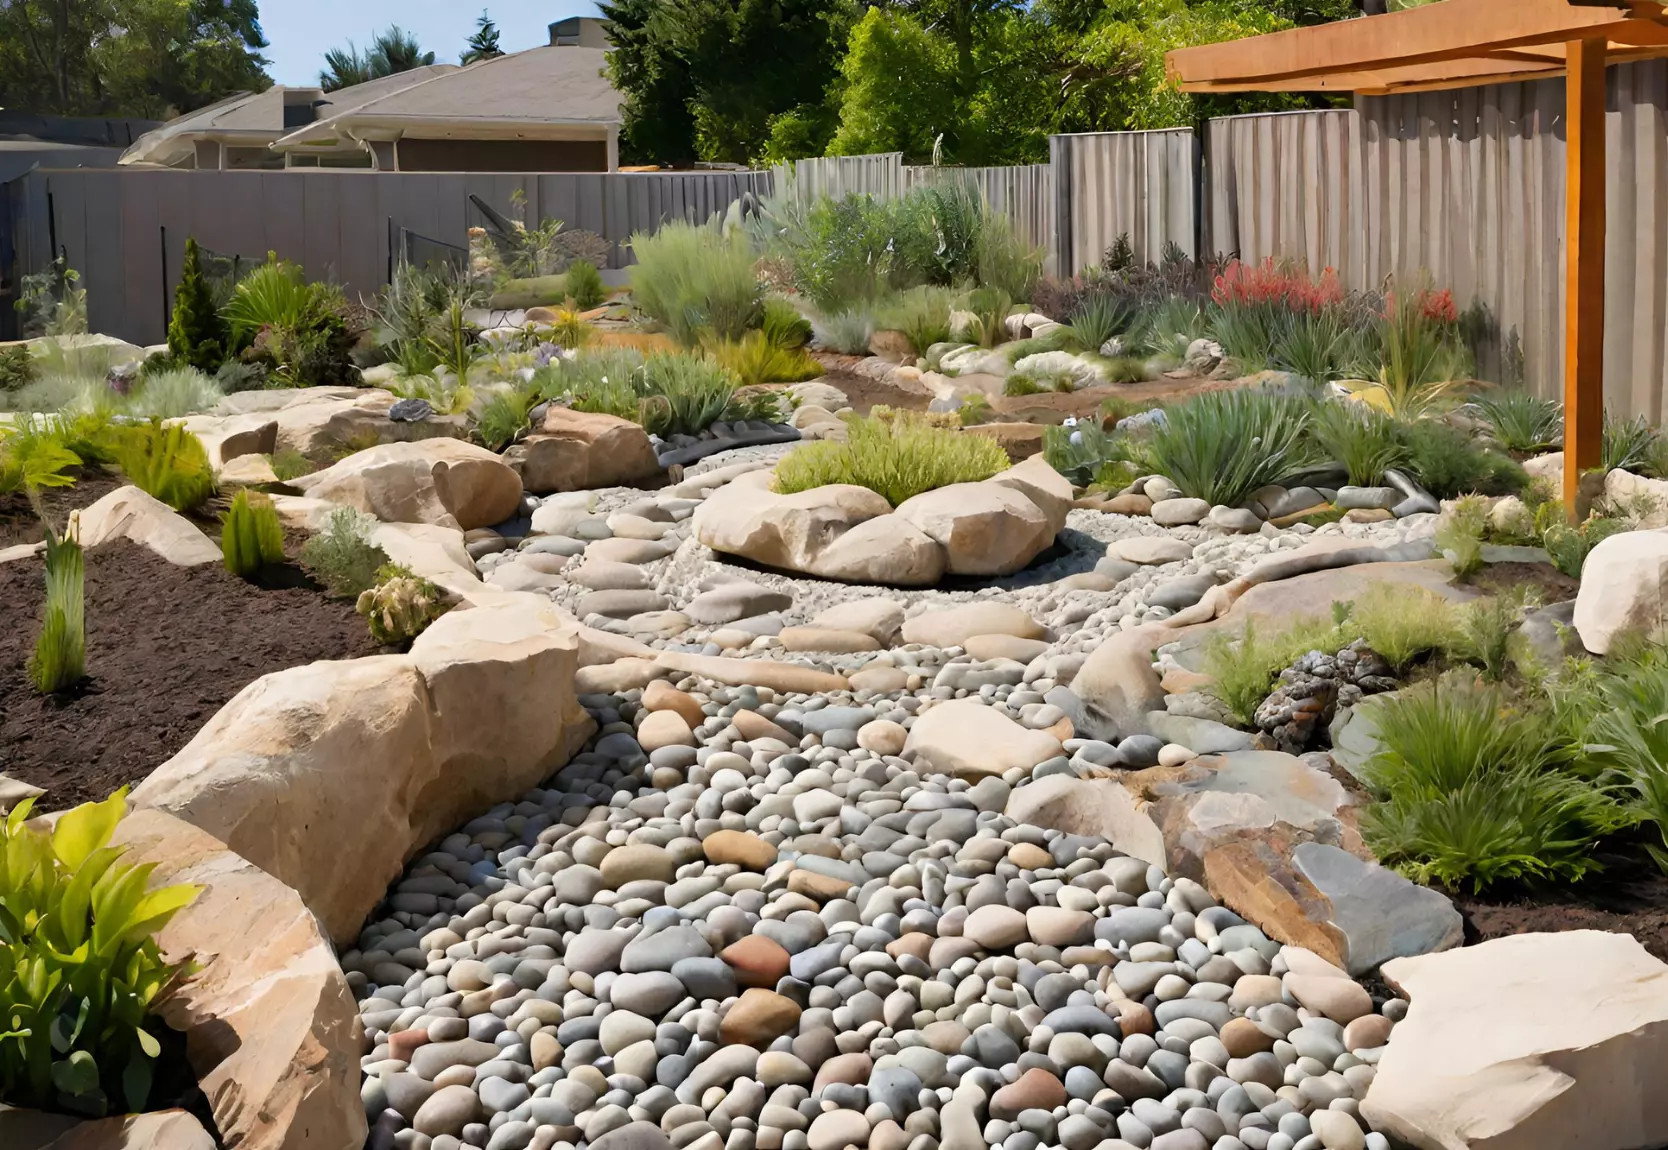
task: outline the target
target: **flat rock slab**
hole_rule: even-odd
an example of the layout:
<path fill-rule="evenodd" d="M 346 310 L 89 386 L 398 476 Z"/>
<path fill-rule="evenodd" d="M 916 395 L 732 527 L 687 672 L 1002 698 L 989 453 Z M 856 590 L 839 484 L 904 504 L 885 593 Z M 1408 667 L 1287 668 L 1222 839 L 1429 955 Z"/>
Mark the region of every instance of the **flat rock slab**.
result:
<path fill-rule="evenodd" d="M 1396 1026 L 1360 1113 L 1374 1128 L 1422 1150 L 1537 1150 L 1559 1146 L 1613 1149 L 1668 1145 L 1668 1093 L 1660 1088 L 1668 1069 L 1668 966 L 1653 957 L 1632 936 L 1593 931 L 1516 935 L 1438 954 L 1394 960 L 1383 967 L 1384 978 L 1411 1000 L 1407 1017 Z"/>
<path fill-rule="evenodd" d="M 909 619 L 903 623 L 902 635 L 905 642 L 940 647 L 959 646 L 975 635 L 1009 635 L 1027 639 L 1041 639 L 1047 637 L 1047 631 L 1028 614 L 1016 607 L 996 602 L 981 602 L 926 612 Z"/>
<path fill-rule="evenodd" d="M 1392 959 L 1446 950 L 1462 944 L 1464 932 L 1463 918 L 1448 898 L 1436 891 L 1415 884 L 1395 872 L 1330 845 L 1312 841 L 1298 844 L 1291 853 L 1294 869 L 1327 903 L 1326 923 L 1339 938 L 1339 964 L 1353 975 L 1361 975 Z"/>
<path fill-rule="evenodd" d="M 919 715 L 912 729 L 904 752 L 914 751 L 917 760 L 934 770 L 974 781 L 989 776 L 1000 775 L 1013 768 L 1030 768 L 1062 753 L 1061 743 L 1050 734 L 1026 729 L 993 708 L 971 699 L 946 702 Z"/>

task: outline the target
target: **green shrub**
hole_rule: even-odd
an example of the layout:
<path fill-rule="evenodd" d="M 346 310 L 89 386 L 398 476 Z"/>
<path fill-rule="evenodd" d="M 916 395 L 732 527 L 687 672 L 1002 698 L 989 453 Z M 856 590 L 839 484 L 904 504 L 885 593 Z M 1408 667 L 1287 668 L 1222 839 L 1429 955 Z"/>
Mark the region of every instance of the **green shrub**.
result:
<path fill-rule="evenodd" d="M 181 280 L 176 290 L 167 336 L 170 355 L 179 363 L 207 373 L 216 372 L 229 355 L 230 335 L 227 325 L 218 312 L 212 292 L 202 272 L 199 249 L 195 237 L 187 237 Z"/>
<path fill-rule="evenodd" d="M 236 360 L 228 360 L 221 365 L 214 375 L 214 382 L 221 392 L 227 395 L 247 391 L 266 389 L 269 385 L 269 374 L 264 365 L 256 363 L 247 363 Z"/>
<path fill-rule="evenodd" d="M 977 190 L 957 180 L 941 184 L 914 188 L 887 206 L 892 237 L 892 258 L 889 269 L 892 286 L 901 290 L 925 284 L 946 286 L 974 279 L 978 268 L 982 230 L 990 224 Z"/>
<path fill-rule="evenodd" d="M 974 426 L 991 420 L 995 414 L 988 398 L 981 393 L 975 393 L 963 398 L 957 413 L 960 424 L 964 427 Z"/>
<path fill-rule="evenodd" d="M 964 302 L 965 309 L 973 316 L 972 332 L 961 333 L 971 337 L 971 341 L 984 348 L 994 348 L 1007 338 L 1006 319 L 1013 305 L 1010 298 L 998 288 L 977 288 L 968 294 Z"/>
<path fill-rule="evenodd" d="M 269 464 L 278 480 L 286 483 L 293 479 L 314 473 L 318 469 L 306 455 L 294 449 L 286 449 L 275 452 L 269 456 Z"/>
<path fill-rule="evenodd" d="M 982 481 L 1009 467 L 1008 455 L 992 438 L 939 428 L 909 419 L 887 422 L 871 419 L 850 419 L 846 441 L 820 441 L 801 446 L 788 453 L 777 466 L 776 488 L 783 493 L 793 493 L 833 484 L 854 484 L 877 492 L 895 507 L 917 494 L 957 483 Z"/>
<path fill-rule="evenodd" d="M 48 526 L 44 567 L 46 592 L 42 624 L 27 670 L 31 682 L 40 693 L 53 693 L 72 687 L 85 676 L 85 633 L 84 554 L 78 538 L 78 513 L 72 513 L 71 520 L 63 536 Z"/>
<path fill-rule="evenodd" d="M 1253 492 L 1305 468 L 1313 456 L 1308 444 L 1309 404 L 1296 398 L 1248 389 L 1207 393 L 1167 409 L 1165 420 L 1152 427 L 1144 448 L 1151 470 L 1171 479 L 1185 496 L 1205 499 L 1215 505 L 1238 506 Z"/>
<path fill-rule="evenodd" d="M 307 541 L 300 550 L 299 561 L 303 568 L 323 585 L 329 594 L 336 597 L 355 599 L 364 591 L 376 584 L 378 571 L 389 563 L 389 557 L 382 548 L 370 541 L 378 524 L 376 519 L 352 507 L 335 507 L 329 512 L 324 529 Z"/>
<path fill-rule="evenodd" d="M 818 340 L 831 351 L 848 355 L 868 355 L 871 338 L 875 329 L 874 315 L 867 306 L 859 306 L 834 313 L 819 321 L 815 326 Z"/>
<path fill-rule="evenodd" d="M 571 298 L 579 309 L 589 310 L 607 301 L 607 290 L 599 270 L 595 264 L 582 260 L 577 260 L 570 264 L 564 274 L 567 299 Z"/>
<path fill-rule="evenodd" d="M 710 329 L 718 338 L 735 339 L 759 322 L 762 306 L 762 288 L 755 275 L 753 253 L 744 235 L 725 236 L 716 229 L 672 220 L 654 234 L 635 233 L 629 243 L 637 261 L 629 273 L 635 305 L 664 328 L 681 344 L 695 346 L 703 329 Z"/>
<path fill-rule="evenodd" d="M 1405 670 L 1419 656 L 1433 652 L 1463 654 L 1466 649 L 1461 620 L 1454 604 L 1435 592 L 1416 587 L 1400 588 L 1385 584 L 1376 586 L 1356 602 L 1350 618 L 1351 628 L 1398 672 Z"/>
<path fill-rule="evenodd" d="M 1546 511 L 1538 514 L 1542 546 L 1547 550 L 1555 568 L 1571 578 L 1580 578 L 1586 557 L 1605 537 L 1632 529 L 1625 520 L 1594 515 L 1579 525 L 1570 525 L 1564 517 L 1560 504 L 1546 504 Z"/>
<path fill-rule="evenodd" d="M 1409 689 L 1383 705 L 1377 726 L 1382 747 L 1365 765 L 1369 782 L 1385 801 L 1365 809 L 1361 822 L 1366 841 L 1380 859 L 1419 881 L 1480 890 L 1495 883 L 1534 880 L 1576 881 L 1596 867 L 1591 843 L 1624 821 L 1606 790 L 1554 769 L 1551 724 L 1511 706 L 1501 691 L 1450 679 Z"/>
<path fill-rule="evenodd" d="M 1392 418 L 1363 404 L 1349 401 L 1322 401 L 1316 404 L 1311 419 L 1311 433 L 1319 446 L 1331 460 L 1343 466 L 1348 473 L 1348 482 L 1353 485 L 1374 486 L 1382 482 L 1385 470 L 1402 464 L 1408 453 Z"/>
<path fill-rule="evenodd" d="M 139 384 L 123 406 L 128 414 L 144 418 L 173 419 L 205 411 L 215 406 L 224 396 L 214 379 L 195 367 L 184 366 L 150 375 Z"/>
<path fill-rule="evenodd" d="M 221 312 L 231 331 L 231 347 L 247 362 L 266 364 L 287 385 L 334 385 L 358 383 L 358 376 L 352 362 L 352 351 L 358 339 L 358 312 L 350 306 L 339 285 L 307 282 L 301 269 L 269 253 L 269 258 L 239 281 Z"/>
<path fill-rule="evenodd" d="M 502 451 L 514 441 L 516 437 L 527 425 L 529 412 L 538 398 L 537 393 L 529 388 L 495 392 L 487 399 L 475 421 L 474 434 L 479 444 L 493 451 Z"/>
<path fill-rule="evenodd" d="M 1482 546 L 1489 527 L 1489 503 L 1484 497 L 1470 495 L 1457 498 L 1440 521 L 1433 537 L 1438 548 L 1446 554 L 1459 578 L 1467 578 L 1483 567 Z"/>
<path fill-rule="evenodd" d="M 1631 806 L 1640 818 L 1654 827 L 1662 843 L 1649 848 L 1658 865 L 1668 872 L 1668 724 L 1662 721 L 1668 713 L 1668 668 L 1659 649 L 1647 649 L 1643 658 L 1619 661 L 1600 675 L 1597 694 L 1598 700 L 1585 739 L 1597 764 L 1617 771 L 1631 795 Z"/>
<path fill-rule="evenodd" d="M 192 971 L 190 965 L 164 962 L 155 939 L 174 915 L 194 901 L 201 888 L 184 883 L 146 891 L 155 863 L 136 865 L 123 860 L 127 847 L 109 844 L 126 807 L 126 787 L 102 802 L 85 804 L 63 814 L 50 829 L 29 821 L 34 800 L 24 799 L 0 824 L 0 946 L 0 1021 L 6 1028 L 0 1042 L 0 1100 L 15 1106 L 49 1108 L 91 1116 L 146 1110 L 159 1043 L 149 1029 L 150 1015 Z"/>
<path fill-rule="evenodd" d="M 658 353 L 647 358 L 642 373 L 634 378 L 641 381 L 639 421 L 649 433 L 664 438 L 679 434 L 696 435 L 727 416 L 738 384 L 735 377 L 721 365 L 704 357 L 673 353 Z"/>
<path fill-rule="evenodd" d="M 1249 373 L 1267 369 L 1273 365 L 1275 348 L 1278 337 L 1277 325 L 1278 315 L 1264 307 L 1229 304 L 1211 306 L 1208 321 L 1211 334 L 1227 356 L 1238 363 L 1242 371 Z"/>
<path fill-rule="evenodd" d="M 1081 421 L 1076 426 L 1048 425 L 1044 427 L 1044 459 L 1058 472 L 1077 486 L 1088 486 L 1107 464 L 1130 462 L 1133 455 L 1128 437 L 1105 431 L 1093 421 Z"/>
<path fill-rule="evenodd" d="M 892 217 L 886 205 L 864 196 L 851 194 L 839 200 L 821 198 L 799 218 L 785 219 L 771 237 L 771 247 L 782 254 L 792 269 L 797 287 L 827 317 L 875 301 L 886 292 L 894 256 Z"/>
<path fill-rule="evenodd" d="M 896 300 L 881 321 L 881 327 L 901 332 L 917 356 L 924 355 L 933 344 L 947 342 L 951 336 L 950 313 L 955 303 L 955 293 L 946 288 L 926 286 L 907 291 Z"/>
<path fill-rule="evenodd" d="M 215 489 L 214 475 L 201 440 L 178 424 L 164 425 L 154 418 L 147 424 L 121 428 L 117 437 L 114 453 L 117 464 L 130 481 L 177 511 L 192 511 L 211 497 Z"/>
<path fill-rule="evenodd" d="M 1011 300 L 1030 300 L 1041 275 L 1044 257 L 1041 249 L 1032 245 L 1019 236 L 1006 216 L 1000 213 L 986 212 L 976 241 L 977 280 L 981 286 L 998 289 Z"/>
<path fill-rule="evenodd" d="M 1041 336 L 1010 342 L 1001 349 L 1001 353 L 1012 363 L 1031 355 L 1049 351 L 1076 350 L 1079 346 L 1076 336 L 1069 325 L 1062 325 Z"/>
<path fill-rule="evenodd" d="M 448 608 L 439 589 L 432 581 L 417 576 L 407 568 L 399 565 L 386 565 L 377 572 L 375 585 L 361 592 L 356 600 L 355 611 L 366 618 L 373 640 L 384 645 L 408 645 Z"/>
<path fill-rule="evenodd" d="M 0 348 L 0 393 L 15 393 L 36 379 L 37 373 L 32 354 L 27 346 L 19 344 L 9 347 Z"/>
<path fill-rule="evenodd" d="M 310 319 L 315 300 L 314 295 L 300 268 L 269 254 L 268 260 L 249 271 L 237 284 L 223 312 L 235 346 L 247 347 L 263 328 L 281 329 L 288 332 L 298 332 Z"/>
<path fill-rule="evenodd" d="M 1204 649 L 1203 672 L 1212 678 L 1205 690 L 1223 704 L 1238 723 L 1252 727 L 1255 712 L 1272 691 L 1279 672 L 1313 648 L 1335 653 L 1351 639 L 1337 624 L 1317 617 L 1298 619 L 1288 627 L 1271 635 L 1261 635 L 1250 620 L 1237 638 L 1220 631 L 1209 638 Z"/>
<path fill-rule="evenodd" d="M 803 349 L 812 340 L 813 326 L 791 302 L 773 295 L 764 301 L 759 328 L 770 345 L 783 350 Z"/>
<path fill-rule="evenodd" d="M 1519 588 L 1510 592 L 1477 600 L 1462 606 L 1459 611 L 1460 634 L 1464 641 L 1466 658 L 1481 667 L 1485 679 L 1494 682 L 1504 681 L 1511 664 L 1513 639 L 1525 608 L 1532 598 L 1527 589 Z"/>
<path fill-rule="evenodd" d="M 786 348 L 773 345 L 764 331 L 747 332 L 741 340 L 720 342 L 710 348 L 712 356 L 744 386 L 783 382 L 790 383 L 816 379 L 824 374 L 822 367 L 801 348 Z"/>
<path fill-rule="evenodd" d="M 1284 315 L 1274 329 L 1270 357 L 1275 365 L 1316 384 L 1324 384 L 1344 373 L 1356 357 L 1358 349 L 1347 321 L 1337 308 L 1328 307 L 1313 311 L 1306 309 Z"/>
<path fill-rule="evenodd" d="M 1398 434 L 1407 451 L 1406 466 L 1423 487 L 1438 499 L 1449 499 L 1467 493 L 1492 494 L 1511 494 L 1522 490 L 1527 485 L 1527 475 L 1518 463 L 1502 453 L 1489 450 L 1464 432 L 1438 420 L 1423 419 L 1401 423 Z"/>
<path fill-rule="evenodd" d="M 1004 395 L 1010 397 L 1020 397 L 1038 394 L 1056 389 L 1052 386 L 1039 380 L 1028 372 L 1015 371 L 1005 378 L 1003 389 Z"/>
<path fill-rule="evenodd" d="M 282 525 L 271 499 L 261 494 L 239 489 L 222 520 L 221 547 L 225 569 L 243 579 L 254 579 L 266 566 L 282 563 L 285 557 Z"/>
<path fill-rule="evenodd" d="M 1554 448 L 1563 440 L 1563 421 L 1561 404 L 1541 399 L 1522 391 L 1508 390 L 1474 401 L 1491 426 L 1495 440 L 1508 451 L 1528 454 Z"/>

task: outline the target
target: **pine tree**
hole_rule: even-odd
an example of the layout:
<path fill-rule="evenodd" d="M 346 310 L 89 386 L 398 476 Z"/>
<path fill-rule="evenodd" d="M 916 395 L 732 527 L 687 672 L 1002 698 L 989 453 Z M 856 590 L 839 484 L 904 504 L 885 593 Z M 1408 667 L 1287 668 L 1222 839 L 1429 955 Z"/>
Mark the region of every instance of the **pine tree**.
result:
<path fill-rule="evenodd" d="M 225 358 L 230 334 L 216 307 L 207 283 L 202 273 L 199 248 L 194 238 L 187 239 L 181 280 L 177 289 L 167 337 L 170 354 L 178 363 L 190 365 L 210 374 L 217 372 Z"/>
<path fill-rule="evenodd" d="M 485 10 L 477 20 L 477 29 L 467 42 L 465 51 L 460 58 L 460 62 L 465 65 L 505 55 L 500 46 L 500 32 Z"/>

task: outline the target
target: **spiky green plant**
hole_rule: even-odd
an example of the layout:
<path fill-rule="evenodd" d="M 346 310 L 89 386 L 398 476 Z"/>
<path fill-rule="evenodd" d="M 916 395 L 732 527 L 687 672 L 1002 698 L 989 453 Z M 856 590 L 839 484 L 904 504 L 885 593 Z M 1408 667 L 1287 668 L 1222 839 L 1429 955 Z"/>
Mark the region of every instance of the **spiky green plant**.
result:
<path fill-rule="evenodd" d="M 1282 315 L 1275 327 L 1271 358 L 1276 365 L 1316 384 L 1323 384 L 1338 377 L 1349 366 L 1356 351 L 1351 330 L 1340 309 L 1328 307 L 1315 310 L 1299 310 Z"/>
<path fill-rule="evenodd" d="M 813 335 L 813 326 L 791 302 L 778 296 L 771 296 L 764 301 L 759 328 L 767 342 L 773 347 L 785 350 L 803 349 L 810 341 Z"/>
<path fill-rule="evenodd" d="M 1489 502 L 1482 496 L 1462 496 L 1454 502 L 1441 519 L 1432 539 L 1453 565 L 1456 576 L 1467 579 L 1483 567 L 1482 546 L 1488 528 Z"/>
<path fill-rule="evenodd" d="M 475 421 L 473 432 L 477 441 L 490 450 L 501 451 L 515 440 L 516 436 L 527 426 L 528 414 L 539 395 L 532 388 L 519 388 L 493 393 L 483 405 Z"/>
<path fill-rule="evenodd" d="M 734 375 L 721 365 L 705 357 L 673 353 L 658 353 L 647 358 L 640 376 L 640 422 L 649 433 L 664 438 L 677 434 L 696 435 L 724 417 L 731 405 L 738 383 Z"/>
<path fill-rule="evenodd" d="M 215 406 L 225 396 L 213 378 L 194 366 L 184 366 L 153 373 L 145 378 L 123 404 L 127 414 L 143 418 L 175 419 L 191 414 L 204 412 Z"/>
<path fill-rule="evenodd" d="M 973 317 L 971 335 L 973 341 L 981 347 L 994 348 L 1006 338 L 1006 319 L 1012 307 L 1012 300 L 997 287 L 976 288 L 968 294 L 964 302 L 964 307 Z"/>
<path fill-rule="evenodd" d="M 566 293 L 579 308 L 588 310 L 604 303 L 607 298 L 607 290 L 597 266 L 585 260 L 574 260 L 564 273 Z"/>
<path fill-rule="evenodd" d="M 1541 399 L 1522 391 L 1506 390 L 1475 401 L 1492 428 L 1494 439 L 1506 450 L 1522 453 L 1531 453 L 1553 448 L 1562 441 L 1563 421 L 1561 405 L 1553 401 Z"/>
<path fill-rule="evenodd" d="M 945 288 L 925 285 L 906 292 L 898 298 L 882 321 L 882 326 L 902 333 L 916 355 L 925 355 L 931 345 L 948 341 L 951 335 L 950 314 L 956 302 L 955 293 Z"/>
<path fill-rule="evenodd" d="M 1113 338 L 1130 334 L 1136 327 L 1138 314 L 1132 302 L 1123 296 L 1105 293 L 1086 296 L 1072 315 L 1069 324 L 1073 339 L 1084 351 L 1097 352 Z M 1132 338 L 1126 341 L 1132 347 L 1137 341 Z"/>
<path fill-rule="evenodd" d="M 1043 457 L 1054 469 L 1078 486 L 1087 486 L 1107 464 L 1131 462 L 1134 456 L 1128 436 L 1105 432 L 1099 424 L 1091 421 L 1082 421 L 1074 426 L 1048 425 L 1044 427 Z"/>
<path fill-rule="evenodd" d="M 295 333 L 304 325 L 314 304 L 314 295 L 300 268 L 269 253 L 268 260 L 250 271 L 239 281 L 222 313 L 230 328 L 234 346 L 243 346 L 265 326 Z"/>
<path fill-rule="evenodd" d="M 990 437 L 931 426 L 910 418 L 887 420 L 848 419 L 846 441 L 824 440 L 797 447 L 782 459 L 776 470 L 776 489 L 785 494 L 833 484 L 852 484 L 873 490 L 895 507 L 915 495 L 956 483 L 981 481 L 1009 467 L 1007 453 Z"/>
<path fill-rule="evenodd" d="M 165 425 L 153 418 L 149 423 L 122 428 L 116 440 L 115 457 L 117 464 L 130 481 L 149 494 L 178 511 L 190 511 L 207 501 L 215 491 L 214 474 L 201 440 L 178 424 Z"/>
<path fill-rule="evenodd" d="M 202 272 L 199 247 L 194 237 L 187 237 L 180 282 L 177 288 L 167 333 L 169 352 L 175 360 L 208 373 L 216 372 L 228 356 L 230 333 L 216 306 L 213 294 Z"/>
<path fill-rule="evenodd" d="M 1330 459 L 1346 468 L 1349 484 L 1372 487 L 1382 482 L 1385 471 L 1402 463 L 1409 453 L 1392 418 L 1364 404 L 1345 401 L 1321 401 L 1315 405 L 1311 418 L 1311 435 Z"/>
<path fill-rule="evenodd" d="M 46 593 L 42 624 L 27 670 L 31 682 L 41 693 L 54 693 L 76 685 L 85 675 L 85 560 L 79 537 L 79 512 L 72 512 L 65 531 L 61 536 L 48 525 L 44 568 Z"/>
<path fill-rule="evenodd" d="M 817 338 L 828 350 L 847 355 L 868 355 L 871 338 L 875 329 L 874 315 L 871 309 L 864 304 L 825 316 L 814 325 Z"/>
<path fill-rule="evenodd" d="M 1463 654 L 1466 648 L 1461 619 L 1454 604 L 1435 592 L 1422 588 L 1402 588 L 1380 583 L 1357 600 L 1351 616 L 1351 628 L 1397 671 L 1406 670 L 1419 656 L 1434 652 Z"/>
<path fill-rule="evenodd" d="M 69 446 L 67 430 L 62 426 L 63 421 L 33 417 L 10 426 L 0 425 L 0 495 L 20 490 L 30 494 L 46 488 L 71 487 L 76 481 L 71 471 L 83 463 L 81 456 Z"/>
<path fill-rule="evenodd" d="M 1651 451 L 1658 434 L 1642 415 L 1626 420 L 1607 416 L 1603 425 L 1601 459 L 1601 469 L 1607 472 L 1616 469 L 1635 471 L 1642 469 L 1651 457 Z"/>
<path fill-rule="evenodd" d="M 271 498 L 240 488 L 222 519 L 221 545 L 224 564 L 227 570 L 240 578 L 253 579 L 267 566 L 282 563 L 285 557 L 282 525 Z"/>
<path fill-rule="evenodd" d="M 1202 670 L 1211 680 L 1204 690 L 1224 704 L 1237 723 L 1250 728 L 1256 710 L 1273 690 L 1278 673 L 1311 649 L 1334 651 L 1348 642 L 1350 637 L 1337 622 L 1318 617 L 1296 619 L 1288 626 L 1272 633 L 1262 633 L 1250 619 L 1237 636 L 1222 631 L 1210 637 L 1205 646 Z"/>
<path fill-rule="evenodd" d="M 1167 409 L 1165 419 L 1152 428 L 1145 444 L 1145 456 L 1152 470 L 1172 480 L 1185 496 L 1204 499 L 1216 505 L 1238 506 L 1253 492 L 1306 467 L 1313 457 L 1307 438 L 1310 405 L 1301 399 L 1246 389 L 1208 393 Z"/>
<path fill-rule="evenodd" d="M 1654 827 L 1661 841 L 1648 849 L 1659 866 L 1668 872 L 1668 665 L 1659 649 L 1648 649 L 1645 658 L 1624 661 L 1599 677 L 1599 703 L 1587 732 L 1588 750 L 1598 764 L 1617 770 L 1631 794 L 1631 804 L 1641 819 Z"/>

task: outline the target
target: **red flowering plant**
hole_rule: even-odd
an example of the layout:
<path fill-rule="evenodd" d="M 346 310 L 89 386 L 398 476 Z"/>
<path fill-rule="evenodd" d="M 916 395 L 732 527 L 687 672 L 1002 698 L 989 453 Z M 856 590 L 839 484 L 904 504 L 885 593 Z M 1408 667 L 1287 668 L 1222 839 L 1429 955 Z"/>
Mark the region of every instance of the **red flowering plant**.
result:
<path fill-rule="evenodd" d="M 1418 418 L 1441 405 L 1457 381 L 1468 375 L 1473 368 L 1461 329 L 1460 314 L 1450 290 L 1419 287 L 1400 297 L 1394 289 L 1387 289 L 1377 334 L 1382 366 L 1379 377 L 1393 413 L 1401 418 Z"/>
<path fill-rule="evenodd" d="M 1294 328 L 1324 327 L 1327 331 L 1342 330 L 1343 322 L 1339 313 L 1349 297 L 1334 268 L 1327 267 L 1315 278 L 1303 266 L 1268 259 L 1253 265 L 1234 259 L 1224 266 L 1213 279 L 1211 316 L 1212 328 L 1227 355 L 1238 361 L 1245 370 L 1258 370 L 1285 360 L 1278 350 Z"/>

